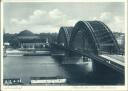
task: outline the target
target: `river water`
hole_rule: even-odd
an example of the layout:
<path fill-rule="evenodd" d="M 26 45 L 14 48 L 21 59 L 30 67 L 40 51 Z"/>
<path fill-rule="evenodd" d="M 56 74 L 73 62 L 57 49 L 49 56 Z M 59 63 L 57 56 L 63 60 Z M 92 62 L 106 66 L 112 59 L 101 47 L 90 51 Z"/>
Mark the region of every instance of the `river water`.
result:
<path fill-rule="evenodd" d="M 26 85 L 30 83 L 30 77 L 51 77 L 60 76 L 65 78 L 69 80 L 68 81 L 66 84 L 71 85 L 88 85 L 105 84 L 120 84 L 120 81 L 118 82 L 119 77 L 112 77 L 114 78 L 112 82 L 112 80 L 110 77 L 110 75 L 107 76 L 109 76 L 108 79 L 106 75 L 106 77 L 98 76 L 97 75 L 94 71 L 93 73 L 94 68 L 92 64 L 93 64 L 92 61 L 82 62 L 81 63 L 81 59 L 75 58 L 56 58 L 49 56 L 14 56 L 6 57 L 4 57 L 4 79 L 13 78 L 21 78 L 22 82 Z M 65 63 L 69 61 L 73 63 Z M 99 79 L 102 78 L 104 79 Z M 63 63 L 62 61 L 63 59 Z"/>

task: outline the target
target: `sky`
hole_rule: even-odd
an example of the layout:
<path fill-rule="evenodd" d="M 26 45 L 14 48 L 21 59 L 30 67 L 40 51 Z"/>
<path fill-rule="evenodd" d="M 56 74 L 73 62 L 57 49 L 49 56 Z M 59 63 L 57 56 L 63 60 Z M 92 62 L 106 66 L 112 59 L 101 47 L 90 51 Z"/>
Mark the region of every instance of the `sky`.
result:
<path fill-rule="evenodd" d="M 4 28 L 6 33 L 19 33 L 19 32 L 27 29 L 34 33 L 43 33 L 59 32 L 60 27 L 63 26 L 74 26 L 77 22 L 81 20 L 88 21 L 99 20 L 103 22 L 114 32 L 124 32 L 124 8 L 124 3 L 122 2 L 92 2 L 76 3 L 70 2 L 72 3 L 60 2 L 36 2 L 22 2 L 17 3 L 12 2 L 8 3 L 4 3 L 4 13 L 3 11 L 4 17 L 3 16 L 4 22 Z"/>

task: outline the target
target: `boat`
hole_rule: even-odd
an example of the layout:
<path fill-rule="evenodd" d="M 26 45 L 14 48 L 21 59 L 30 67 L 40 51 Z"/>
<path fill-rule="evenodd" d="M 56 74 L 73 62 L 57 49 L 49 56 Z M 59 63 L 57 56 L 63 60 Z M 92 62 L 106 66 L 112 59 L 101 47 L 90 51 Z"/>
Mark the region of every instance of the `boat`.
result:
<path fill-rule="evenodd" d="M 50 54 L 51 56 L 50 51 L 36 51 L 34 52 L 26 53 L 22 56 L 50 56 Z"/>
<path fill-rule="evenodd" d="M 54 77 L 31 77 L 31 82 L 29 83 L 34 84 L 65 84 L 67 81 L 67 79 L 62 77 L 56 77 L 58 76 Z"/>
<path fill-rule="evenodd" d="M 13 50 L 7 50 L 6 53 L 7 54 L 3 56 L 47 56 L 51 55 L 50 52 L 51 51 L 27 51 Z M 5 54 L 5 53 L 4 52 L 4 54 Z"/>
<path fill-rule="evenodd" d="M 6 52 L 6 56 L 23 56 L 23 53 L 21 51 L 15 50 L 7 50 Z"/>

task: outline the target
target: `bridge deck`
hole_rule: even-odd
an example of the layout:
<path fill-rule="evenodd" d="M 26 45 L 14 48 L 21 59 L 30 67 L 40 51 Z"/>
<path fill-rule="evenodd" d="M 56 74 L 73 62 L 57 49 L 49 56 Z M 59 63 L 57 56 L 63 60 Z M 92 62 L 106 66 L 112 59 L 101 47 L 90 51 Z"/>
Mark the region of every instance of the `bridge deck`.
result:
<path fill-rule="evenodd" d="M 125 65 L 124 62 L 124 56 L 120 55 L 110 55 L 106 54 L 108 55 L 98 55 L 112 61 L 113 62 L 114 62 L 120 65 L 124 66 Z"/>
<path fill-rule="evenodd" d="M 60 45 L 54 44 L 51 45 L 60 49 L 69 51 L 77 54 L 85 56 L 92 59 L 93 60 L 98 61 L 105 65 L 114 69 L 120 72 L 120 73 L 124 73 L 124 67 L 125 67 L 123 59 L 122 60 L 121 56 L 115 55 L 108 55 L 110 56 L 102 55 L 96 55 L 92 53 L 87 52 L 85 51 L 84 53 L 78 50 L 70 49 Z"/>

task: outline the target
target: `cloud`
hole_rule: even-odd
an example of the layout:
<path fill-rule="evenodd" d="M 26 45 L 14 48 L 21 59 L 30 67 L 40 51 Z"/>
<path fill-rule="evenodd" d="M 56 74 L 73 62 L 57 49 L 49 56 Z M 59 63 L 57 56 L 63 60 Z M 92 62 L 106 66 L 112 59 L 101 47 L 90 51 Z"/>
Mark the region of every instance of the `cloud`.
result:
<path fill-rule="evenodd" d="M 34 24 L 32 25 L 36 24 L 40 24 L 40 23 L 44 24 L 47 19 L 48 22 L 47 12 L 42 10 L 35 10 L 32 15 L 31 14 L 27 20 L 29 24 Z"/>
<path fill-rule="evenodd" d="M 22 19 L 12 18 L 10 23 L 11 23 L 12 26 L 11 26 L 14 31 L 15 33 L 15 31 L 19 32 L 25 29 L 27 29 L 31 31 L 36 33 L 47 32 L 58 32 L 60 27 L 63 26 L 74 26 L 76 22 L 77 22 L 81 19 L 83 20 L 81 17 L 77 18 L 72 18 L 72 17 L 65 14 L 65 13 L 58 9 L 53 9 L 50 11 L 41 10 L 37 9 L 38 10 L 33 11 L 33 13 L 24 19 Z M 84 20 L 88 19 L 91 20 L 99 20 L 104 22 L 112 31 L 117 32 L 124 32 L 124 17 L 122 16 L 118 16 L 111 14 L 113 13 L 108 12 L 104 12 L 102 13 L 98 16 L 88 18 L 88 17 L 85 19 Z"/>
<path fill-rule="evenodd" d="M 14 18 L 12 18 L 11 21 L 13 23 L 18 23 L 18 20 Z"/>
<path fill-rule="evenodd" d="M 17 25 L 26 25 L 27 23 L 27 21 L 23 19 L 20 20 L 15 18 L 12 18 L 11 21 L 11 23 L 13 23 Z"/>
<path fill-rule="evenodd" d="M 64 13 L 57 9 L 55 9 L 53 10 L 48 13 L 51 18 L 57 20 L 62 18 L 66 18 L 67 17 Z"/>
<path fill-rule="evenodd" d="M 33 12 L 33 15 L 37 16 L 44 15 L 48 12 L 45 11 L 37 10 Z"/>
<path fill-rule="evenodd" d="M 39 10 L 35 10 L 31 16 L 30 15 L 28 20 L 26 20 L 30 23 L 28 24 L 41 25 L 53 25 L 51 26 L 55 25 L 53 26 L 59 26 L 63 24 L 67 24 L 66 23 L 69 19 L 70 18 L 58 9 L 54 9 L 52 10 L 48 12 L 49 11 Z"/>
<path fill-rule="evenodd" d="M 58 32 L 60 27 L 63 26 L 73 26 L 76 22 L 77 20 L 70 18 L 70 16 L 68 16 L 58 9 L 54 9 L 50 11 L 41 10 L 37 10 L 33 11 L 33 13 L 25 19 L 20 19 L 12 18 L 11 21 L 13 27 L 20 27 L 17 29 L 25 29 L 25 28 L 34 32 L 40 33 L 41 32 Z M 23 31 L 21 30 L 15 30 L 19 32 L 19 31 Z M 18 28 L 13 28 L 16 29 Z"/>
<path fill-rule="evenodd" d="M 123 32 L 124 34 L 125 30 L 125 26 L 123 25 L 125 25 L 124 21 L 124 17 L 122 16 L 118 16 L 111 14 L 113 13 L 108 12 L 105 12 L 101 13 L 101 15 L 96 17 L 94 17 L 92 19 L 94 20 L 98 20 L 102 21 L 107 25 L 108 25 L 109 28 L 114 32 Z M 90 19 L 91 19 L 91 18 L 90 18 Z"/>

